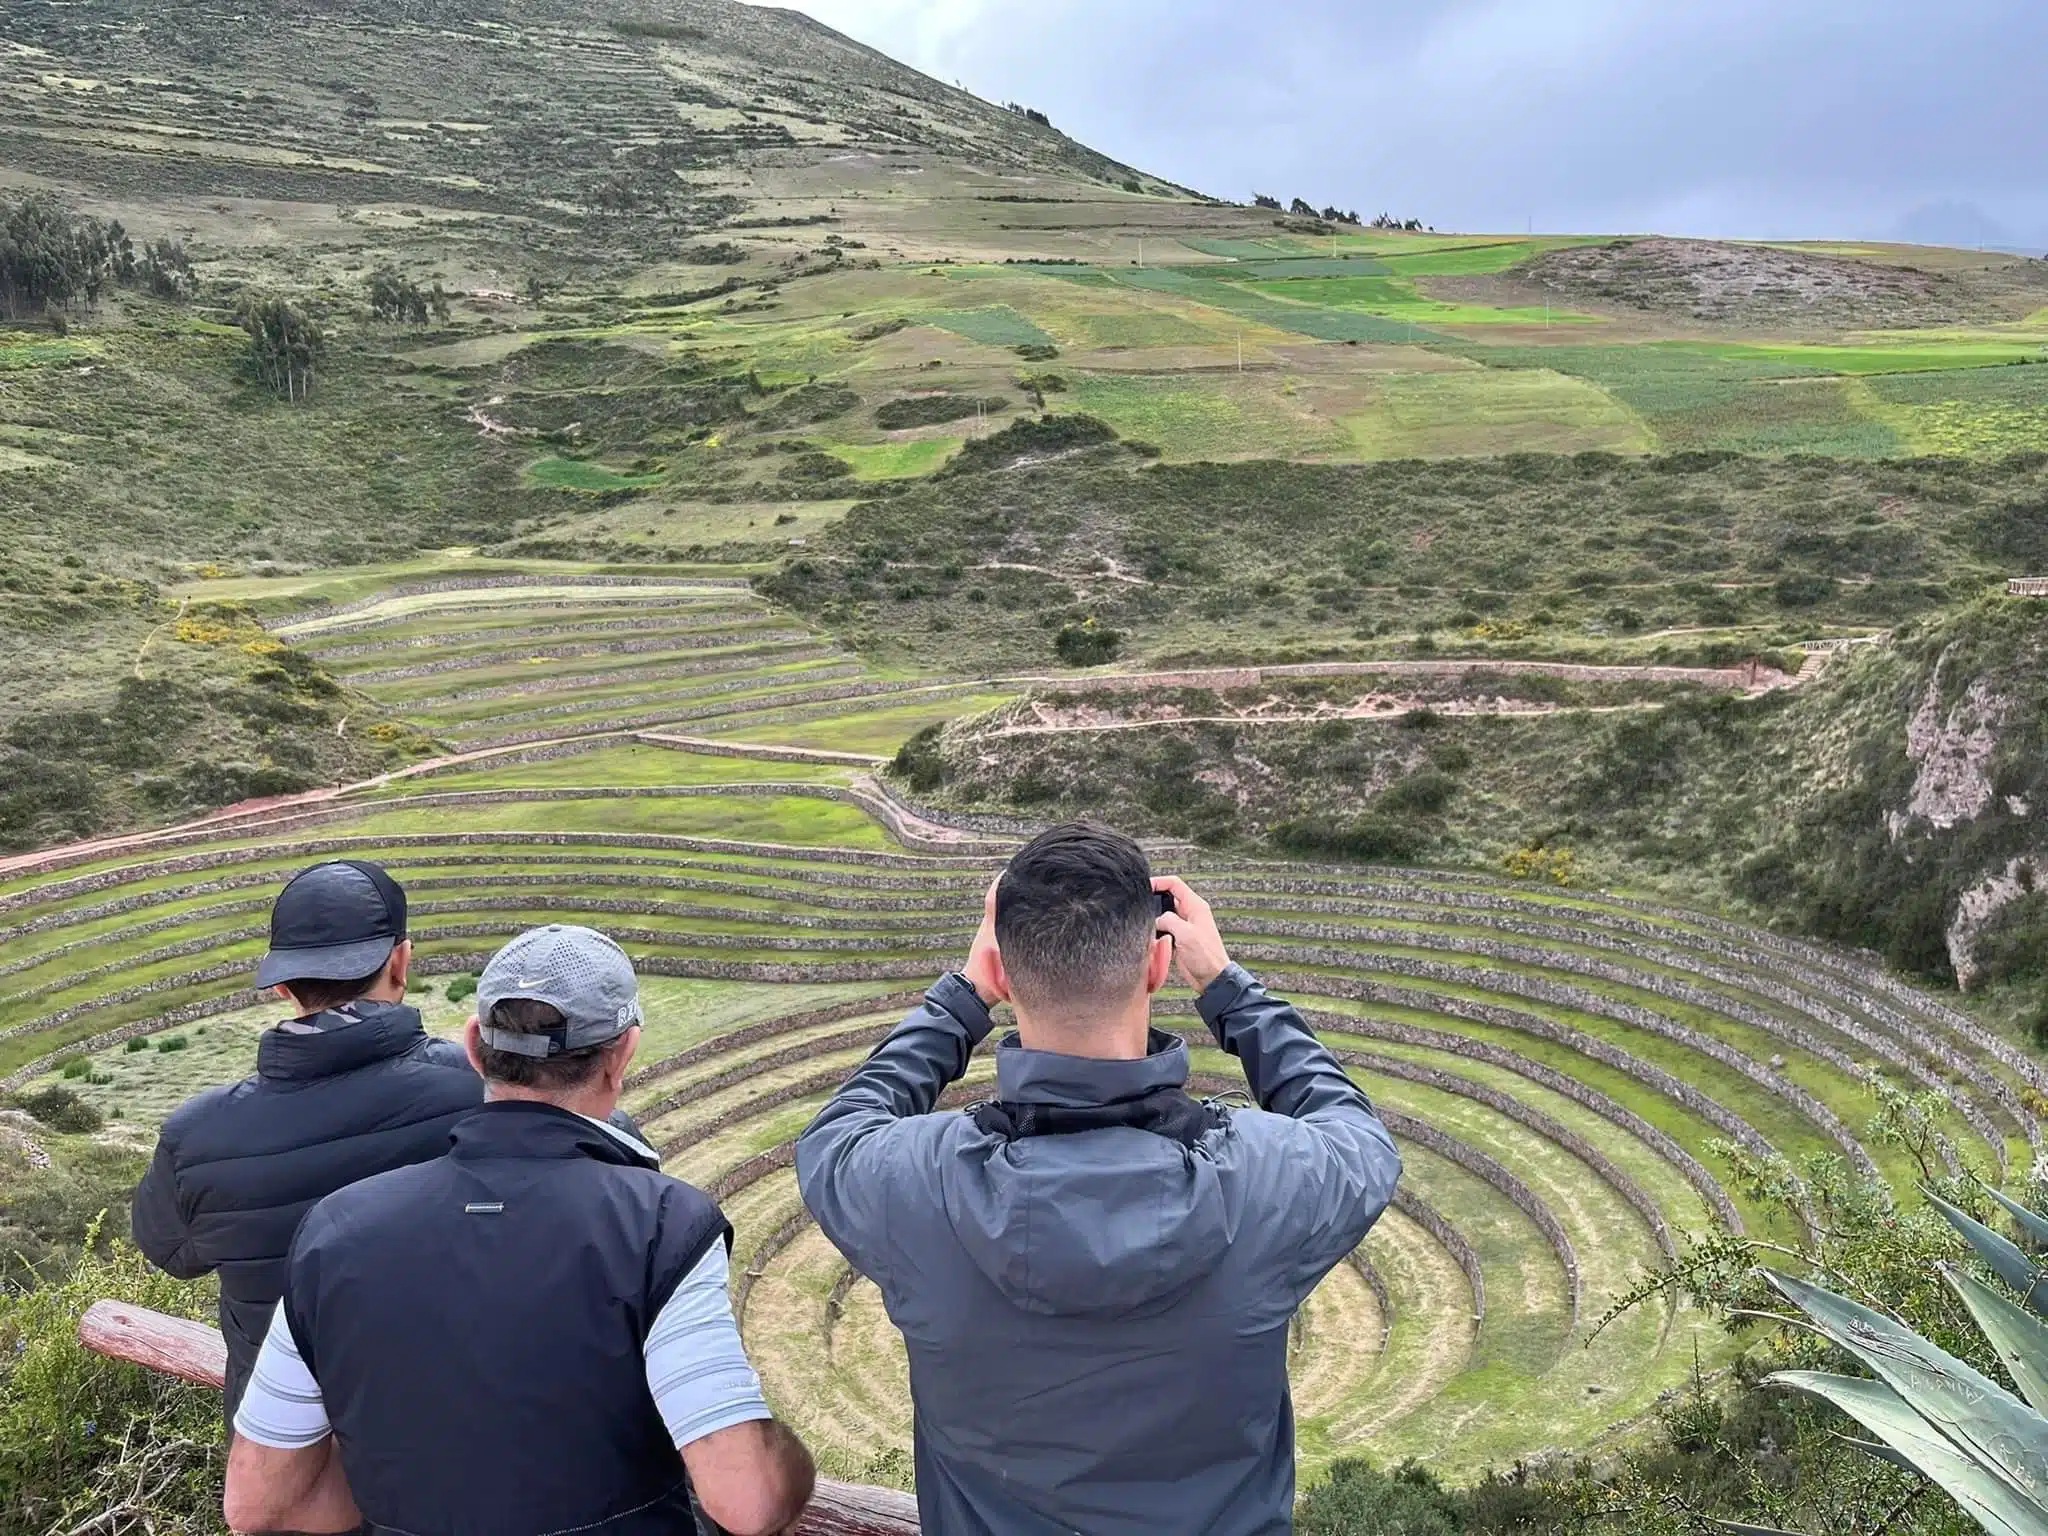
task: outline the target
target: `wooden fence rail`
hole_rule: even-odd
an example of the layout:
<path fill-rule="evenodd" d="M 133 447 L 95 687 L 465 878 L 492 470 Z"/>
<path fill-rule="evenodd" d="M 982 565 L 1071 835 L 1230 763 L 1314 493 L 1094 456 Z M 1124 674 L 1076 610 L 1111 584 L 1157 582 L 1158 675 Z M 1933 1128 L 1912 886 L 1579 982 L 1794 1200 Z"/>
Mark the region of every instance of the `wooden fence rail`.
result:
<path fill-rule="evenodd" d="M 102 1300 L 91 1305 L 80 1322 L 79 1337 L 84 1348 L 111 1359 L 133 1363 L 205 1387 L 220 1389 L 225 1378 L 226 1348 L 219 1331 L 207 1325 L 120 1302 Z M 919 1531 L 915 1499 L 896 1491 L 820 1480 L 813 1502 L 796 1527 L 798 1536 L 901 1536 Z"/>

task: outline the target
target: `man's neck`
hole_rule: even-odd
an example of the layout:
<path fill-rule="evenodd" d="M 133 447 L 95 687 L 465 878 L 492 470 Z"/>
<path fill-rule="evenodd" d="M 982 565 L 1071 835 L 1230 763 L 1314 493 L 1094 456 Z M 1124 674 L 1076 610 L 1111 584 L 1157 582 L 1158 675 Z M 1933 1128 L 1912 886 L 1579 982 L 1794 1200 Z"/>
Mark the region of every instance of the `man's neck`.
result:
<path fill-rule="evenodd" d="M 1138 1060 L 1147 1056 L 1150 1036 L 1150 995 L 1142 992 L 1126 1004 L 1108 1011 L 1088 1013 L 1071 1010 L 1035 1009 L 1014 1002 L 1019 1036 L 1024 1048 L 1068 1056 L 1101 1060 Z"/>
<path fill-rule="evenodd" d="M 539 1090 L 490 1081 L 486 1086 L 486 1102 L 520 1102 L 545 1104 L 573 1112 L 595 1121 L 608 1122 L 618 1106 L 618 1094 L 606 1090 L 601 1084 L 572 1090 Z"/>
<path fill-rule="evenodd" d="M 405 996 L 404 988 L 394 988 L 386 984 L 381 984 L 349 1001 L 321 1009 L 304 1009 L 295 1015 L 295 1022 L 304 1022 L 326 1013 L 370 1005 L 385 1005 L 402 1003 Z"/>

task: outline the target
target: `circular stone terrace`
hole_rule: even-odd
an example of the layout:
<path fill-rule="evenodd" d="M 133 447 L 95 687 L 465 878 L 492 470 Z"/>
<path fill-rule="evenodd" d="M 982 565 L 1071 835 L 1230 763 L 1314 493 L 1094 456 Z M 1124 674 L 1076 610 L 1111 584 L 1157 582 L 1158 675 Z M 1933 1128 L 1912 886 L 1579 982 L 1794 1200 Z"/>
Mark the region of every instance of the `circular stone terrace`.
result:
<path fill-rule="evenodd" d="M 520 928 L 553 919 L 586 922 L 618 937 L 645 975 L 650 1020 L 627 1101 L 672 1172 L 717 1192 L 737 1228 L 735 1299 L 771 1397 L 842 1478 L 903 1482 L 911 1415 L 903 1353 L 874 1288 L 851 1271 L 803 1214 L 791 1167 L 792 1138 L 935 974 L 958 962 L 1014 829 L 938 825 L 880 789 L 873 764 L 916 725 L 1002 695 L 992 684 L 884 678 L 717 583 L 525 586 L 452 607 L 427 592 L 387 595 L 278 630 L 451 742 L 451 759 L 385 782 L 229 812 L 184 829 L 46 853 L 0 867 L 0 1080 L 14 1088 L 53 1071 L 142 1136 L 190 1091 L 245 1074 L 269 1010 L 247 989 L 272 896 L 288 873 L 324 855 L 378 857 L 408 886 L 429 1027 L 457 1029 L 468 1011 L 447 992 Z M 1295 1328 L 1292 1368 L 1304 1466 L 1356 1451 L 1382 1462 L 1416 1455 L 1452 1477 L 1553 1448 L 1593 1446 L 1728 1347 L 1703 1317 L 1661 1299 L 1594 1327 L 1615 1298 L 1706 1230 L 1763 1230 L 1767 1218 L 1730 1185 L 1721 1142 L 1799 1162 L 1823 1154 L 1904 1185 L 1919 1172 L 1902 1151 L 1868 1138 L 1871 1072 L 1950 1102 L 1939 1156 L 1995 1172 L 2039 1147 L 2042 1073 L 2014 1047 L 1863 958 L 1636 897 L 1534 886 L 1462 871 L 1310 868 L 1162 847 L 1154 862 L 1187 876 L 1216 903 L 1235 954 L 1302 1007 L 1385 1115 L 1408 1167 L 1397 1205 L 1310 1299 Z M 1242 1091 L 1238 1065 L 1212 1046 L 1183 996 L 1161 1003 L 1160 1024 L 1189 1033 L 1202 1092 Z M 947 1102 L 964 1105 L 991 1091 L 987 1048 Z"/>

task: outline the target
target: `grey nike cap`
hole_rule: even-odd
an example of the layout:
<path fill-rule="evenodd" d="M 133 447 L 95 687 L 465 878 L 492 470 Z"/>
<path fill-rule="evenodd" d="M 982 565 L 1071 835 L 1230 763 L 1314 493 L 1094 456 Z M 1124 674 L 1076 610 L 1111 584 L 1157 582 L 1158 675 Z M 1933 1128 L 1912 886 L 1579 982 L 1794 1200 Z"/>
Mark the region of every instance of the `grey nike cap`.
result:
<path fill-rule="evenodd" d="M 554 924 L 526 931 L 499 950 L 486 965 L 477 985 L 481 1038 L 491 1048 L 540 1059 L 608 1043 L 643 1021 L 636 977 L 629 958 L 612 939 L 588 927 Z M 549 1004 L 562 1014 L 566 1023 L 550 1032 L 535 1034 L 493 1027 L 492 1014 L 499 1002 L 527 1000 Z"/>

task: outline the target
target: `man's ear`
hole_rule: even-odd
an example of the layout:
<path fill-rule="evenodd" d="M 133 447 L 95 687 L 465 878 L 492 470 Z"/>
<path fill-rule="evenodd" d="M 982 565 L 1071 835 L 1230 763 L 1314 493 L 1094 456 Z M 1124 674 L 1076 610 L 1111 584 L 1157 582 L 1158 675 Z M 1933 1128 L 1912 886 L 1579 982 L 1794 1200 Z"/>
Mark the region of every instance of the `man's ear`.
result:
<path fill-rule="evenodd" d="M 473 1014 L 469 1019 L 463 1033 L 462 1042 L 471 1065 L 480 1077 L 484 1076 L 481 1053 L 483 1043 L 480 1032 L 480 1017 Z"/>
<path fill-rule="evenodd" d="M 286 985 L 280 984 L 269 989 L 273 996 L 294 1010 L 295 1014 L 301 1011 L 301 1005 Z"/>
<path fill-rule="evenodd" d="M 609 1050 L 606 1070 L 608 1090 L 615 1092 L 623 1091 L 624 1083 L 637 1052 L 642 1032 L 641 1026 L 634 1025 Z"/>
<path fill-rule="evenodd" d="M 413 949 L 410 939 L 402 939 L 397 943 L 388 961 L 385 973 L 388 983 L 402 995 L 406 989 Z"/>
<path fill-rule="evenodd" d="M 1148 953 L 1145 976 L 1145 987 L 1148 995 L 1157 993 L 1165 984 L 1171 972 L 1174 952 L 1173 941 L 1165 935 L 1161 935 L 1152 942 Z"/>

